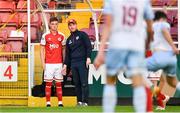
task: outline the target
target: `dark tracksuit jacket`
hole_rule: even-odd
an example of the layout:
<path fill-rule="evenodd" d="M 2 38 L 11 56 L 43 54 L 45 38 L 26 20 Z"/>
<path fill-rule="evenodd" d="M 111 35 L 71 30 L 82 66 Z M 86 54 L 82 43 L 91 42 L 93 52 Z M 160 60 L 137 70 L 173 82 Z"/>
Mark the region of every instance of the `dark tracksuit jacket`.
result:
<path fill-rule="evenodd" d="M 91 57 L 92 48 L 91 43 L 87 34 L 84 32 L 76 30 L 74 33 L 73 31 L 67 40 L 66 43 L 66 51 L 65 60 L 64 64 L 71 68 L 74 82 L 75 86 L 76 93 L 78 101 L 79 102 L 84 102 L 88 103 L 89 88 L 88 87 L 88 69 L 86 66 L 86 60 Z"/>

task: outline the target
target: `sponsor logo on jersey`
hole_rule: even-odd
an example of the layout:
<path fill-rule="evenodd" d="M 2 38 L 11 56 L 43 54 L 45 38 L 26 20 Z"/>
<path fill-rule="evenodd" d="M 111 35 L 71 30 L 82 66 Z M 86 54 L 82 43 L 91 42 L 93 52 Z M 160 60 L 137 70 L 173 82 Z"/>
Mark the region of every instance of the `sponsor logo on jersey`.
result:
<path fill-rule="evenodd" d="M 59 45 L 57 44 L 50 44 L 49 47 L 51 50 L 54 49 L 59 48 Z"/>
<path fill-rule="evenodd" d="M 52 38 L 48 38 L 49 42 L 51 39 Z"/>
<path fill-rule="evenodd" d="M 77 36 L 76 39 L 77 41 L 79 38 L 79 36 Z"/>

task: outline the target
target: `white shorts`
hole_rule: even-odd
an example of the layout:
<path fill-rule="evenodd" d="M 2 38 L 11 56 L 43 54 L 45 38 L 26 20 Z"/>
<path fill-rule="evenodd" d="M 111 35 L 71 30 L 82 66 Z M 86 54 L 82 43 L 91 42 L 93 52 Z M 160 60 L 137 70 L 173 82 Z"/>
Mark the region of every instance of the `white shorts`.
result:
<path fill-rule="evenodd" d="M 107 72 L 108 76 L 114 76 L 120 71 L 118 70 L 123 70 L 125 68 L 126 73 L 125 73 L 128 78 L 137 74 L 137 73 L 143 75 L 145 74 L 147 70 L 146 69 L 144 53 L 143 51 L 141 52 L 142 51 L 137 51 L 122 49 L 109 49 L 109 50 L 106 55 L 106 64 Z"/>
<path fill-rule="evenodd" d="M 61 81 L 62 83 L 63 79 L 63 75 L 61 73 L 62 67 L 62 63 L 58 63 L 60 64 L 45 64 L 44 80 L 45 81 L 53 81 L 53 80 L 57 81 Z"/>

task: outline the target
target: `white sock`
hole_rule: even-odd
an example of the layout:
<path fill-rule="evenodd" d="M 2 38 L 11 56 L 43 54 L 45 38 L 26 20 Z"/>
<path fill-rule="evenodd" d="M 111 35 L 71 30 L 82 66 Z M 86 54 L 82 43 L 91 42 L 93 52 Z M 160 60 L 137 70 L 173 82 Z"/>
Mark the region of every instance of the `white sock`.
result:
<path fill-rule="evenodd" d="M 106 85 L 104 86 L 103 97 L 103 112 L 106 113 L 113 113 L 115 111 L 115 107 L 117 102 L 117 98 L 116 87 L 115 85 Z"/>
<path fill-rule="evenodd" d="M 62 101 L 59 101 L 58 104 L 62 104 Z"/>
<path fill-rule="evenodd" d="M 135 87 L 133 91 L 133 103 L 135 110 L 136 113 L 145 113 L 146 111 L 146 94 L 145 87 L 143 86 L 137 86 L 139 87 Z"/>
<path fill-rule="evenodd" d="M 176 86 L 176 90 L 179 91 L 180 91 L 180 82 L 178 82 Z"/>
<path fill-rule="evenodd" d="M 46 104 L 50 105 L 51 104 L 50 101 L 47 101 Z"/>

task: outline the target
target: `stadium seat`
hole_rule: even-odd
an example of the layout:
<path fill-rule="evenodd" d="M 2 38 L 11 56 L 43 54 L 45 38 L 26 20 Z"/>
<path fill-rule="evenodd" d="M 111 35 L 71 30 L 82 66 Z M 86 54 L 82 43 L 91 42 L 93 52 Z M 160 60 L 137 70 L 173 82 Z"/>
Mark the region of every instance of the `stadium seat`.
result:
<path fill-rule="evenodd" d="M 155 6 L 162 6 L 163 4 L 162 0 L 150 0 L 152 1 L 152 5 Z"/>
<path fill-rule="evenodd" d="M 0 11 L 13 11 L 15 8 L 15 1 L 2 0 L 4 1 L 1 0 L 0 3 Z"/>
<path fill-rule="evenodd" d="M 173 17 L 177 17 L 178 13 L 178 11 L 176 10 L 169 10 L 168 12 L 167 10 L 168 19 L 169 17 L 172 21 Z"/>
<path fill-rule="evenodd" d="M 95 30 L 93 30 L 88 28 L 84 28 L 80 30 L 83 31 L 87 33 L 89 37 L 89 39 L 92 41 L 90 42 L 94 42 L 96 39 L 95 34 Z"/>
<path fill-rule="evenodd" d="M 16 27 L 14 26 L 8 26 L 6 27 L 7 31 L 7 35 L 9 36 L 11 32 L 11 31 L 15 31 L 16 29 Z"/>
<path fill-rule="evenodd" d="M 103 23 L 99 25 L 99 32 L 100 38 L 102 36 L 103 26 L 104 28 L 104 23 Z"/>
<path fill-rule="evenodd" d="M 7 43 L 5 44 L 9 44 L 12 48 L 12 52 L 22 52 L 23 41 L 24 33 L 21 31 L 14 30 L 16 31 L 14 31 L 12 30 L 7 39 Z"/>
<path fill-rule="evenodd" d="M 56 1 L 50 1 L 48 4 L 49 9 L 56 9 Z"/>
<path fill-rule="evenodd" d="M 4 23 L 7 23 L 7 25 L 14 25 L 18 26 L 18 16 L 16 12 L 16 14 L 7 12 L 4 13 L 0 12 L 0 21 L 2 26 Z"/>
<path fill-rule="evenodd" d="M 76 15 L 74 16 L 92 16 L 92 13 L 90 12 L 80 12 L 82 13 L 76 12 L 71 12 L 70 15 L 72 16 Z"/>
<path fill-rule="evenodd" d="M 0 37 L 4 39 L 2 40 L 6 40 L 8 35 L 8 30 L 5 28 L 1 30 L 0 33 Z"/>
<path fill-rule="evenodd" d="M 25 9 L 26 11 L 27 7 L 27 0 L 19 0 L 18 4 L 17 5 L 17 9 Z M 36 9 L 36 5 L 34 1 L 35 0 L 31 0 L 31 5 L 30 3 L 31 7 L 30 5 L 31 10 Z"/>
<path fill-rule="evenodd" d="M 67 24 L 68 23 L 59 23 L 58 26 L 58 31 L 62 32 L 65 36 L 66 37 L 68 37 L 70 34 Z"/>
<path fill-rule="evenodd" d="M 7 43 L 7 44 L 11 45 L 12 49 L 12 52 L 22 52 L 22 48 L 23 42 L 22 44 L 22 39 L 14 38 L 15 39 L 11 38 L 12 39 L 8 38 Z"/>
<path fill-rule="evenodd" d="M 171 27 L 171 30 L 170 30 L 172 38 L 173 38 L 173 41 L 178 41 L 178 28 L 176 27 Z"/>
<path fill-rule="evenodd" d="M 73 19 L 75 19 L 77 22 L 77 24 L 81 24 L 86 23 L 84 24 L 89 24 L 91 16 L 84 16 L 78 15 L 74 16 L 76 15 L 73 16 L 69 15 L 71 16 L 68 16 L 68 20 Z"/>
<path fill-rule="evenodd" d="M 5 44 L 4 48 L 4 52 L 11 52 L 12 50 L 12 46 L 9 44 Z"/>
<path fill-rule="evenodd" d="M 31 26 L 40 27 L 42 23 L 41 18 L 39 13 L 34 13 L 36 14 L 31 15 Z M 28 14 L 25 12 L 21 13 L 19 13 L 19 22 L 22 24 L 27 25 L 28 21 Z"/>
<path fill-rule="evenodd" d="M 89 5 L 86 3 L 76 3 L 76 9 L 85 9 L 89 8 Z M 96 8 L 102 8 L 102 4 L 100 3 L 101 4 L 97 3 L 95 3 L 91 5 L 93 6 L 91 7 Z"/>
<path fill-rule="evenodd" d="M 96 40 L 96 39 L 95 35 L 88 35 L 91 42 L 95 42 Z"/>
<path fill-rule="evenodd" d="M 37 40 L 38 40 L 38 35 L 37 34 L 38 32 L 36 27 L 31 27 L 31 41 L 34 42 Z"/>
<path fill-rule="evenodd" d="M 4 44 L 3 43 L 3 39 L 4 41 L 3 37 L 0 37 L 0 45 Z"/>
<path fill-rule="evenodd" d="M 38 39 L 38 29 L 37 28 L 32 26 L 31 29 L 31 40 L 32 42 L 36 42 Z M 26 27 L 25 25 L 22 29 L 22 30 L 24 33 L 24 39 L 22 39 L 26 42 L 27 42 L 28 34 L 27 30 L 28 31 L 27 25 Z"/>
<path fill-rule="evenodd" d="M 2 37 L 4 41 L 6 41 L 9 35 L 12 30 L 16 30 L 16 27 L 12 26 L 8 26 L 4 28 L 0 31 L 0 37 Z"/>
<path fill-rule="evenodd" d="M 177 6 L 177 4 L 178 0 L 163 0 L 163 4 L 167 4 L 167 6 Z"/>
<path fill-rule="evenodd" d="M 152 5 L 155 6 L 165 6 L 163 5 L 170 6 L 177 6 L 177 0 L 152 0 Z"/>
<path fill-rule="evenodd" d="M 24 36 L 23 41 L 26 42 L 28 41 L 28 36 L 27 27 L 23 27 L 22 30 L 24 32 Z"/>
<path fill-rule="evenodd" d="M 0 52 L 11 52 L 12 48 L 11 45 L 7 44 L 0 44 Z M 5 55 L 5 57 L 6 57 L 6 56 Z"/>

